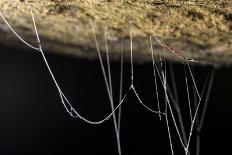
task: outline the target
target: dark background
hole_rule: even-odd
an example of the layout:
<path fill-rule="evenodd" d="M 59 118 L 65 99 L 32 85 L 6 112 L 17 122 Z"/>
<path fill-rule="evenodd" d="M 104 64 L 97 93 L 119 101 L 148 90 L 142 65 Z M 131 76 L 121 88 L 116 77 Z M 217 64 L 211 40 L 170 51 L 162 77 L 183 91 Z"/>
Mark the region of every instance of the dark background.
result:
<path fill-rule="evenodd" d="M 0 154 L 76 154 L 80 155 L 91 154 L 117 154 L 116 140 L 113 126 L 112 119 L 100 125 L 90 125 L 78 119 L 71 118 L 64 109 L 59 99 L 59 95 L 42 59 L 40 53 L 32 51 L 30 52 L 21 51 L 16 49 L 7 49 L 2 47 L 0 50 Z M 103 79 L 98 61 L 79 59 L 54 55 L 48 55 L 48 60 L 61 87 L 72 103 L 82 115 L 94 121 L 100 120 L 110 113 L 110 107 Z M 123 154 L 171 154 L 169 144 L 167 130 L 164 119 L 160 122 L 158 116 L 146 111 L 138 102 L 131 93 L 122 106 L 122 116 L 121 139 Z M 231 151 L 231 136 L 232 106 L 231 101 L 232 75 L 231 68 L 216 69 L 216 73 L 211 97 L 202 134 L 201 149 L 201 154 L 225 154 Z M 156 103 L 154 103 L 154 89 L 151 64 L 135 65 L 135 86 L 145 103 L 154 109 L 156 108 Z M 183 75 L 183 66 L 180 64 L 174 64 L 175 71 L 178 89 L 180 92 L 179 97 L 186 96 L 181 90 L 184 86 Z M 195 73 L 200 86 L 207 75 L 211 71 L 211 67 L 195 67 Z M 119 63 L 112 63 L 113 81 L 115 93 L 118 91 L 119 75 Z M 184 153 L 179 144 L 179 140 L 176 136 L 175 130 L 171 127 L 173 137 L 174 149 L 176 154 Z M 129 64 L 125 64 L 124 93 L 129 86 Z M 191 143 L 194 153 L 194 148 L 195 138 Z M 183 111 L 188 110 L 184 107 Z"/>

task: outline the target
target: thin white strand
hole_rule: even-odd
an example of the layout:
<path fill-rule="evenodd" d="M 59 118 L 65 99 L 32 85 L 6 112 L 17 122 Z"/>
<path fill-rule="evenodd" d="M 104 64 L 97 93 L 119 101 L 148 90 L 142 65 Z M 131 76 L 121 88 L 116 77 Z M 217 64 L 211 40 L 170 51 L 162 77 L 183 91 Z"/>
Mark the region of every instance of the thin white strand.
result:
<path fill-rule="evenodd" d="M 106 73 L 103 62 L 99 46 L 96 35 L 95 29 L 91 20 L 90 18 L 89 21 L 89 22 L 92 30 L 95 43 L 95 44 L 97 51 L 98 56 L 100 64 L 104 79 L 107 90 L 108 96 L 110 100 L 110 102 L 112 102 L 111 100 L 111 96 L 110 89 L 107 78 Z"/>
<path fill-rule="evenodd" d="M 169 142 L 170 147 L 171 151 L 171 154 L 174 155 L 173 147 L 171 134 L 169 124 L 167 113 L 165 115 L 166 124 L 168 132 Z"/>
<path fill-rule="evenodd" d="M 171 115 L 174 125 L 175 128 L 177 132 L 179 139 L 181 143 L 182 147 L 185 147 L 185 145 L 182 138 L 176 122 L 172 109 L 170 103 L 167 92 L 167 90 L 171 90 L 169 89 L 167 89 L 167 84 L 166 69 L 166 63 L 164 62 L 165 64 L 164 65 L 165 69 L 160 71 L 162 72 L 161 73 L 162 77 L 161 75 L 162 80 L 160 81 L 163 81 L 162 85 L 164 89 L 165 97 L 165 112 L 167 115 L 167 110 L 168 106 L 171 114 Z M 161 56 L 161 54 L 159 54 L 160 56 L 161 67 L 163 68 L 163 62 Z M 165 53 L 165 48 L 164 51 Z"/>
<path fill-rule="evenodd" d="M 149 111 L 156 114 L 161 114 L 166 115 L 162 112 L 161 112 L 153 110 L 144 104 L 138 94 L 134 86 L 131 86 L 131 90 L 135 93 L 136 97 L 141 105 L 143 105 L 143 107 L 144 107 Z"/>
<path fill-rule="evenodd" d="M 160 79 L 162 86 L 164 86 L 164 82 L 162 77 L 161 76 L 162 73 L 159 72 L 162 72 L 162 69 L 159 69 L 157 64 L 154 60 L 155 70 L 157 71 L 159 79 Z M 171 99 L 174 104 L 174 106 L 178 103 L 174 100 L 176 99 L 174 98 L 170 88 L 168 84 L 169 83 L 166 83 L 167 91 Z M 161 63 L 160 61 L 161 66 L 164 66 L 161 64 L 163 64 L 161 56 L 160 59 Z M 176 109 L 178 109 L 177 107 Z M 160 57 L 160 54 L 159 55 Z"/>
<path fill-rule="evenodd" d="M 108 48 L 107 35 L 105 31 L 105 44 L 106 48 L 107 62 L 108 75 L 108 79 L 110 91 L 111 99 L 110 103 L 112 111 L 114 111 L 114 105 L 113 94 L 112 85 L 111 74 L 111 70 L 109 58 L 109 52 Z M 121 155 L 121 146 L 119 134 L 118 129 L 117 121 L 115 113 L 113 113 L 113 121 L 116 135 L 117 141 L 118 151 L 119 155 Z"/>
<path fill-rule="evenodd" d="M 155 66 L 154 51 L 153 50 L 152 39 L 150 35 L 150 40 L 151 52 L 152 58 L 153 70 L 153 74 L 155 82 L 155 86 L 156 96 L 157 104 L 158 104 L 159 118 L 161 121 L 161 117 L 160 112 L 161 112 L 160 108 L 159 95 L 158 90 L 156 74 Z"/>
<path fill-rule="evenodd" d="M 121 61 L 120 66 L 120 81 L 119 96 L 119 102 L 121 101 L 122 97 L 123 82 L 123 66 L 124 60 L 123 62 L 124 54 L 124 41 L 122 38 L 122 48 L 121 59 L 120 63 Z M 122 110 L 120 105 L 118 113 L 118 132 L 120 135 L 121 120 L 121 116 Z"/>
<path fill-rule="evenodd" d="M 188 100 L 189 112 L 191 121 L 192 123 L 193 117 L 192 119 L 193 115 L 192 117 L 192 111 L 190 98 L 189 91 L 188 82 L 188 78 L 186 74 L 186 69 L 184 65 L 185 78 L 186 88 Z"/>
<path fill-rule="evenodd" d="M 174 155 L 172 140 L 170 128 L 169 123 L 168 117 L 168 113 L 167 108 L 168 100 L 165 96 L 165 119 L 167 127 L 169 140 L 169 143 L 172 155 Z M 166 97 L 167 91 L 167 86 L 166 88 L 167 84 L 166 86 L 167 81 L 166 83 L 167 78 L 166 76 L 167 74 L 162 70 L 163 79 L 164 83 L 164 92 Z M 164 69 L 166 73 L 166 62 L 164 62 L 165 64 L 165 69 Z"/>
<path fill-rule="evenodd" d="M 195 88 L 198 96 L 198 99 L 200 99 L 200 95 L 198 89 L 196 85 L 195 79 L 193 75 L 192 71 L 189 65 L 188 61 L 186 61 L 188 68 L 189 71 L 193 82 Z"/>
<path fill-rule="evenodd" d="M 0 16 L 1 16 L 3 20 L 10 29 L 15 35 L 19 40 L 20 38 L 20 42 L 21 41 L 29 47 L 35 50 L 40 51 L 40 48 L 36 47 L 35 47 L 24 40 L 12 27 L 8 22 L 3 15 L 1 11 L 0 12 Z"/>
<path fill-rule="evenodd" d="M 164 114 L 158 111 L 153 110 L 144 104 L 138 94 L 134 86 L 133 80 L 134 80 L 133 76 L 134 72 L 133 63 L 133 40 L 131 26 L 131 22 L 130 24 L 130 44 L 131 56 L 130 54 L 131 62 L 131 85 L 129 89 L 130 90 L 132 90 L 135 94 L 137 98 L 139 101 L 139 103 L 143 105 L 143 107 L 144 107 L 149 111 L 153 113 L 160 114 Z"/>
<path fill-rule="evenodd" d="M 165 93 L 165 98 L 167 102 L 166 103 L 168 107 L 171 114 L 171 117 L 173 121 L 175 129 L 176 129 L 178 136 L 182 146 L 185 147 L 185 145 L 182 138 L 176 122 L 172 109 L 171 105 L 170 104 L 169 98 L 167 93 L 166 82 L 166 77 L 162 77 L 164 78 L 164 85 L 163 85 Z"/>
<path fill-rule="evenodd" d="M 131 22 L 130 25 L 130 47 L 131 61 L 131 85 L 133 85 L 134 79 L 134 75 L 133 62 L 133 44 L 132 33 Z"/>
<path fill-rule="evenodd" d="M 178 103 L 175 99 L 173 94 L 171 90 L 169 85 L 167 84 L 169 83 L 166 83 L 167 91 L 171 99 L 174 104 L 174 106 L 176 106 Z M 164 86 L 164 82 L 162 77 L 161 76 L 162 73 L 159 72 L 162 72 L 162 69 L 159 69 L 155 61 L 155 68 L 158 74 L 158 76 L 161 82 L 162 86 Z M 178 109 L 178 107 L 176 107 L 174 108 Z M 163 60 L 161 59 L 160 59 L 161 61 Z M 160 63 L 163 64 L 163 62 Z"/>
<path fill-rule="evenodd" d="M 111 73 L 111 67 L 109 57 L 109 52 L 108 43 L 107 36 L 108 38 L 107 33 L 106 31 L 104 34 L 105 40 L 106 52 L 107 62 L 108 76 L 109 90 L 110 88 L 111 98 L 113 99 L 112 81 L 111 76 L 112 78 Z"/>
<path fill-rule="evenodd" d="M 188 151 L 189 146 L 192 135 L 193 129 L 197 115 L 200 107 L 201 103 L 202 100 L 201 100 L 203 96 L 206 86 L 206 85 L 208 81 L 208 76 L 207 78 L 203 89 L 199 100 L 198 103 L 196 110 L 194 114 L 193 121 L 191 122 L 191 126 L 189 134 L 188 142 L 186 148 L 185 147 L 186 151 Z"/>
<path fill-rule="evenodd" d="M 187 140 L 186 131 L 184 125 L 181 111 L 180 106 L 180 105 L 177 92 L 177 88 L 175 82 L 175 76 L 174 74 L 172 65 L 169 65 L 170 69 L 170 73 L 172 85 L 174 90 L 174 94 L 176 101 L 172 102 L 174 101 L 170 102 L 173 103 L 175 109 L 177 114 L 178 120 L 180 127 L 180 129 L 183 139 L 185 145 L 187 144 Z M 168 86 L 167 88 L 167 92 L 169 88 L 170 89 Z M 169 91 L 170 93 L 171 91 L 171 90 Z M 169 95 L 170 97 L 170 94 Z"/>
<path fill-rule="evenodd" d="M 122 104 L 123 102 L 124 104 L 124 100 L 127 96 L 127 92 L 123 97 L 121 101 L 108 116 L 107 114 L 107 118 L 106 116 L 105 118 L 100 120 L 101 121 L 91 121 L 88 119 L 87 119 L 79 114 L 80 113 L 77 113 L 75 109 L 72 109 L 76 116 L 78 117 L 85 122 L 86 122 L 90 124 L 97 124 L 95 125 L 100 124 L 101 124 L 106 121 L 109 120 L 109 119 L 116 111 Z M 70 103 L 67 99 L 67 97 L 66 99 L 64 95 L 65 100 L 70 104 Z"/>
<path fill-rule="evenodd" d="M 40 45 L 40 39 L 38 33 L 37 27 L 35 22 L 34 15 L 32 11 L 32 8 L 30 4 L 29 6 L 30 10 L 33 22 L 35 29 L 34 28 L 36 35 L 38 44 Z M 41 48 L 40 47 L 40 49 L 41 49 Z"/>
<path fill-rule="evenodd" d="M 174 97 L 173 98 L 173 93 L 172 93 L 170 88 L 168 84 L 169 83 L 166 83 L 167 91 L 171 99 L 174 104 L 174 106 L 176 106 L 176 104 L 178 104 Z M 164 86 L 163 78 L 161 77 L 161 73 L 159 73 L 163 71 L 161 70 L 160 72 L 158 67 L 155 61 L 154 65 L 155 63 L 155 68 L 158 74 L 158 76 L 161 82 L 162 86 Z M 178 107 L 176 107 L 174 108 L 178 109 Z M 162 65 L 162 62 L 161 63 Z"/>

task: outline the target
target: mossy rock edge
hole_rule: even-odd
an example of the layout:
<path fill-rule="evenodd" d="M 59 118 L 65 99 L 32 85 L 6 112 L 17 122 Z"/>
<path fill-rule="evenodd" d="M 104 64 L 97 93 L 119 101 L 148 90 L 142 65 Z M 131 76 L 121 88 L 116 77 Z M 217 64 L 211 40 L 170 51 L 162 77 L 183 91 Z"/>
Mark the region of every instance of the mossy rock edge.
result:
<path fill-rule="evenodd" d="M 92 20 L 102 54 L 105 54 L 105 40 L 104 35 L 106 32 L 109 48 L 110 57 L 116 61 L 120 59 L 122 40 L 124 41 L 124 49 L 125 57 L 128 59 L 130 55 L 130 39 L 129 34 L 130 26 L 133 36 L 133 51 L 136 62 L 144 62 L 151 61 L 151 56 L 149 51 L 150 41 L 150 35 L 153 39 L 155 56 L 158 56 L 163 50 L 154 38 L 158 38 L 181 54 L 200 62 L 196 64 L 225 65 L 232 65 L 232 0 L 197 0 L 193 1 L 173 0 L 130 0 L 126 1 L 120 0 L 97 1 L 91 0 L 42 0 L 40 1 L 30 1 L 34 14 L 44 51 L 52 52 L 80 57 L 92 58 L 96 58 L 97 54 L 93 35 L 90 23 Z M 11 1 L 0 1 L 0 10 L 5 17 L 15 30 L 28 42 L 36 46 L 37 44 L 30 12 L 26 1 L 16 0 L 15 2 Z M 16 47 L 24 49 L 29 49 L 19 41 L 7 27 L 3 20 L 0 20 L 0 44 L 5 46 Z M 165 56 L 169 61 L 181 61 L 181 59 L 166 49 Z"/>

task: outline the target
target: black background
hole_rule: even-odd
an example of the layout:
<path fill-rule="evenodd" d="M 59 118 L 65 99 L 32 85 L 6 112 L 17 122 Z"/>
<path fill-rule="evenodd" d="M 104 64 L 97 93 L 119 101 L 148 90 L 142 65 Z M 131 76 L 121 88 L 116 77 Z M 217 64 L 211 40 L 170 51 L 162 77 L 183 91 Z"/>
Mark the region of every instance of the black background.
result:
<path fill-rule="evenodd" d="M 0 154 L 76 154 L 80 155 L 91 154 L 117 154 L 116 140 L 113 126 L 112 119 L 100 125 L 90 125 L 78 119 L 71 118 L 64 109 L 59 99 L 59 95 L 42 59 L 40 53 L 34 51 L 28 52 L 12 49 L 0 48 Z M 48 55 L 48 60 L 64 92 L 82 115 L 94 121 L 100 120 L 110 113 L 110 107 L 103 79 L 98 61 L 72 58 L 54 55 Z M 122 123 L 121 132 L 122 150 L 123 154 L 171 154 L 168 139 L 167 130 L 164 119 L 160 122 L 158 116 L 146 111 L 138 102 L 131 93 L 122 106 Z M 231 68 L 216 69 L 216 73 L 211 97 L 202 134 L 201 149 L 201 154 L 225 154 L 231 150 L 231 113 L 232 107 L 231 100 L 232 77 Z M 154 89 L 151 64 L 135 65 L 135 85 L 144 102 L 153 108 L 157 108 L 154 102 Z M 177 86 L 180 91 L 179 97 L 186 96 L 182 93 L 184 84 L 183 79 L 183 66 L 175 63 L 174 67 L 177 81 Z M 119 63 L 112 63 L 113 81 L 115 93 L 118 91 L 119 73 Z M 202 82 L 210 71 L 211 67 L 196 67 L 195 72 L 198 81 Z M 176 136 L 175 130 L 171 127 L 173 137 L 174 149 L 176 154 L 184 153 Z M 129 86 L 129 64 L 125 64 L 124 93 Z M 194 153 L 194 138 L 191 144 Z M 185 112 L 188 109 L 181 109 Z"/>

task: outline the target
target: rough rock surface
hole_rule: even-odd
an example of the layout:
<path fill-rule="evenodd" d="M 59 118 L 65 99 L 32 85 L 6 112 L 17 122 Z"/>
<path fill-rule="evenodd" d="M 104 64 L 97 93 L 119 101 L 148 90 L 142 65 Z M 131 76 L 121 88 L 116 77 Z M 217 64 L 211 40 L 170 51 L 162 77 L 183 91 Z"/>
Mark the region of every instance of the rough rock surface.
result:
<path fill-rule="evenodd" d="M 155 36 L 179 53 L 195 60 L 198 60 L 200 64 L 227 65 L 232 64 L 232 0 L 148 0 L 59 0 L 42 0 L 38 1 L 34 0 L 27 1 L 23 0 L 0 0 L 0 10 L 5 17 L 12 26 L 25 40 L 34 45 L 37 46 L 33 25 L 30 12 L 28 8 L 28 2 L 31 4 L 34 14 L 44 51 L 49 52 L 53 52 L 81 57 L 91 58 L 95 58 L 97 54 L 90 22 L 92 21 L 102 53 L 105 53 L 105 41 L 104 34 L 107 34 L 110 56 L 116 60 L 120 57 L 122 41 L 124 39 L 124 53 L 128 59 L 130 52 L 130 40 L 129 36 L 130 24 L 133 37 L 133 48 L 134 56 L 137 61 L 150 61 L 151 57 L 149 51 L 149 39 L 152 35 L 155 53 L 163 52 L 162 47 L 154 40 Z M 0 17 L 0 45 L 15 47 L 29 49 L 19 41 L 7 27 Z M 166 49 L 166 58 L 173 61 L 179 61 L 182 59 Z"/>

